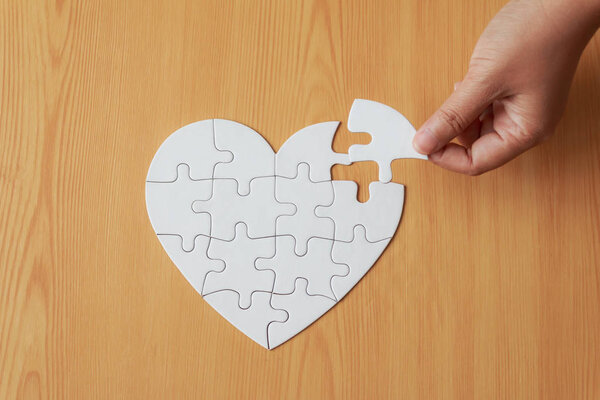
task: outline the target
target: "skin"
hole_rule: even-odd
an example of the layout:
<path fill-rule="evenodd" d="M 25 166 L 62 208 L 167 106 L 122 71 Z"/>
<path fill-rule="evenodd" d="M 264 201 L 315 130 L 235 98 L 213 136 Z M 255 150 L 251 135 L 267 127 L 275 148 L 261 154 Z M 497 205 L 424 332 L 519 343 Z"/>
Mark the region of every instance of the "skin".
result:
<path fill-rule="evenodd" d="M 455 85 L 455 91 L 433 115 L 424 123 L 415 136 L 413 146 L 420 154 L 428 154 L 432 162 L 446 169 L 470 175 L 478 175 L 502 165 L 540 143 L 552 134 L 564 110 L 568 93 L 581 53 L 600 25 L 600 0 L 513 0 L 506 5 L 490 22 L 482 34 L 473 52 L 468 71 L 462 82 Z"/>

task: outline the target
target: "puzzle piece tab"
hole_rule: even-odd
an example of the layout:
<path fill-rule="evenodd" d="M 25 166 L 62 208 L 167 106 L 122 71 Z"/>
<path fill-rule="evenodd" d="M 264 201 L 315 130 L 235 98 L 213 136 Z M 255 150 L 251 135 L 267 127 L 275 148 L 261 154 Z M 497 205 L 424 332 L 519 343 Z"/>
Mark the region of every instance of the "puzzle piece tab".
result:
<path fill-rule="evenodd" d="M 191 251 L 194 247 L 194 240 L 197 235 L 210 235 L 210 216 L 206 214 L 197 214 L 192 211 L 192 204 L 195 200 L 210 197 L 212 192 L 212 180 L 191 180 L 189 176 L 189 168 L 186 164 L 182 164 L 177 167 L 177 176 L 175 182 L 146 182 L 146 201 L 148 213 L 153 227 L 157 234 L 179 235 L 183 240 L 182 244 L 185 251 Z"/>
<path fill-rule="evenodd" d="M 214 178 L 229 178 L 237 180 L 239 186 L 238 189 L 240 195 L 247 195 L 250 191 L 250 183 L 254 178 L 275 175 L 275 156 L 273 150 L 263 137 L 252 129 L 242 124 L 229 120 L 215 119 L 214 125 L 215 131 L 215 145 L 217 149 L 233 153 L 233 161 L 226 163 L 220 163 L 215 166 Z"/>
<path fill-rule="evenodd" d="M 282 322 L 286 321 L 288 317 L 286 312 L 280 309 L 273 308 L 270 303 L 271 297 L 271 293 L 265 292 L 253 292 L 251 306 L 245 309 L 239 307 L 239 293 L 229 290 L 223 290 L 204 296 L 205 300 L 234 326 L 256 342 L 267 349 L 270 349 L 268 338 L 268 328 L 271 323 Z"/>
<path fill-rule="evenodd" d="M 310 167 L 310 174 L 309 178 L 314 182 L 331 181 L 331 167 L 336 164 L 350 165 L 349 154 L 337 153 L 332 150 L 332 141 L 339 124 L 338 120 L 311 125 L 302 129 L 297 132 L 287 140 L 276 154 L 276 175 L 283 177 L 292 178 L 296 177 L 298 165 L 302 163 L 307 163 Z"/>
<path fill-rule="evenodd" d="M 295 244 L 294 238 L 290 236 L 277 236 L 276 241 L 276 251 L 274 257 L 268 259 L 262 258 L 256 259 L 256 267 L 261 270 L 268 269 L 275 271 L 275 281 L 273 292 L 279 294 L 289 294 L 293 292 L 296 280 L 304 277 L 308 282 L 307 293 L 311 295 L 322 295 L 335 300 L 336 298 L 331 288 L 331 277 L 338 275 L 347 275 L 349 270 L 347 265 L 334 263 L 331 256 L 333 241 L 319 238 L 311 238 L 308 242 L 308 250 L 305 255 L 299 256 L 294 252 Z"/>
<path fill-rule="evenodd" d="M 315 214 L 320 217 L 328 217 L 335 221 L 335 240 L 344 241 L 353 241 L 354 226 L 363 225 L 366 230 L 367 240 L 374 242 L 390 238 L 394 235 L 402 213 L 404 198 L 404 186 L 396 183 L 371 182 L 369 186 L 370 199 L 364 203 L 357 201 L 357 193 L 358 187 L 355 181 L 332 181 L 335 197 L 331 206 L 320 206 L 316 208 Z"/>
<path fill-rule="evenodd" d="M 192 210 L 196 213 L 211 216 L 211 236 L 223 240 L 233 240 L 235 232 L 235 225 L 240 222 L 245 223 L 248 228 L 248 235 L 252 238 L 275 236 L 276 219 L 283 215 L 293 215 L 296 209 L 293 204 L 283 204 L 275 200 L 275 177 L 253 178 L 250 183 L 250 193 L 244 196 L 238 195 L 238 181 L 231 179 L 215 179 L 212 197 L 207 200 L 199 200 L 192 203 Z"/>
<path fill-rule="evenodd" d="M 189 165 L 189 175 L 192 180 L 212 179 L 216 163 L 227 163 L 232 161 L 233 157 L 231 152 L 218 150 L 214 145 L 213 120 L 204 120 L 187 125 L 177 130 L 166 139 L 155 155 L 150 166 L 146 180 L 150 182 L 174 182 L 177 178 L 177 166 L 183 164 Z"/>
<path fill-rule="evenodd" d="M 213 238 L 210 243 L 208 250 L 208 257 L 212 259 L 223 260 L 226 268 L 221 272 L 209 272 L 206 277 L 203 290 L 203 296 L 214 292 L 228 289 L 239 293 L 240 308 L 249 308 L 252 293 L 256 291 L 272 292 L 274 280 L 274 271 L 258 270 L 255 266 L 256 259 L 260 257 L 272 258 L 275 253 L 275 237 L 255 239 L 248 238 L 247 227 L 242 223 L 235 226 L 236 235 L 232 242 Z"/>
<path fill-rule="evenodd" d="M 276 200 L 282 203 L 293 203 L 296 207 L 296 211 L 293 215 L 281 216 L 277 218 L 276 229 L 276 235 L 292 235 L 296 241 L 296 254 L 301 255 L 306 254 L 308 240 L 312 237 L 319 237 L 333 240 L 334 230 L 333 221 L 322 218 L 318 218 L 315 214 L 315 208 L 320 205 L 331 205 L 334 199 L 332 181 L 316 182 L 311 181 L 309 177 L 310 167 L 305 163 L 301 163 L 297 168 L 297 176 L 293 178 L 276 177 Z"/>
<path fill-rule="evenodd" d="M 292 294 L 284 295 L 273 294 L 271 301 L 272 307 L 284 310 L 288 313 L 288 319 L 283 323 L 274 322 L 269 325 L 268 330 L 269 345 L 271 349 L 275 348 L 297 334 L 315 321 L 337 303 L 333 300 L 323 296 L 309 296 L 306 290 L 307 284 L 306 280 L 301 279 L 296 282 L 295 290 Z"/>
<path fill-rule="evenodd" d="M 365 132 L 371 134 L 373 140 L 367 145 L 354 145 L 349 147 L 349 154 L 351 162 L 360 161 L 376 161 L 379 168 L 379 181 L 386 183 L 392 180 L 391 162 L 395 159 L 406 158 L 427 159 L 427 156 L 422 155 L 415 151 L 412 145 L 412 141 L 416 132 L 410 122 L 400 113 L 387 105 L 369 100 L 355 99 L 348 118 L 348 130 L 352 132 Z"/>

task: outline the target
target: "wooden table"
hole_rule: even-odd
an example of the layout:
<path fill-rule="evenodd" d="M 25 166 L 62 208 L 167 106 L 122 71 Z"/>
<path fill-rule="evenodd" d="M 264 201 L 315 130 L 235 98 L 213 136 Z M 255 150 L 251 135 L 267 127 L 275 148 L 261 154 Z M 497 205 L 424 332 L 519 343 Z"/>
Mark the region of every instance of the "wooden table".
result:
<path fill-rule="evenodd" d="M 306 331 L 278 349 L 267 352 L 233 328 L 204 302 L 167 258 L 152 230 L 145 210 L 144 181 L 153 153 L 170 132 L 193 121 L 216 117 L 239 120 L 261 132 L 276 149 L 300 127 L 326 120 L 342 120 L 334 148 L 345 152 L 351 143 L 368 141 L 368 135 L 348 133 L 345 123 L 353 98 L 368 98 L 392 105 L 418 126 L 440 105 L 466 70 L 471 50 L 487 22 L 504 4 L 502 0 L 324 1 L 36 1 L 4 0 L 0 8 L 0 398 L 141 398 L 296 398 L 599 399 L 600 389 L 600 36 L 588 46 L 576 75 L 565 116 L 554 138 L 499 170 L 475 178 L 453 174 L 422 161 L 404 160 L 393 163 L 394 181 L 406 184 L 406 203 L 400 229 L 379 262 L 342 302 Z M 334 168 L 334 178 L 357 179 L 364 200 L 369 182 L 378 178 L 374 162 Z"/>

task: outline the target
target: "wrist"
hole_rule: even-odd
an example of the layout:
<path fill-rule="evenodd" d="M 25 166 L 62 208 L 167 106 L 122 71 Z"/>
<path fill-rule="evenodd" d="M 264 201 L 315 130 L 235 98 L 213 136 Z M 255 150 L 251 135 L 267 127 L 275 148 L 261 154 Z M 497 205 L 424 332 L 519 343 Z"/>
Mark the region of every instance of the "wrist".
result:
<path fill-rule="evenodd" d="M 553 26 L 555 39 L 557 43 L 569 47 L 572 52 L 581 53 L 600 25 L 600 0 L 538 0 L 541 6 L 549 23 Z"/>
<path fill-rule="evenodd" d="M 539 0 L 548 17 L 557 24 L 559 28 L 564 29 L 566 33 L 573 31 L 587 36 L 587 41 L 591 38 L 600 25 L 600 0 Z"/>

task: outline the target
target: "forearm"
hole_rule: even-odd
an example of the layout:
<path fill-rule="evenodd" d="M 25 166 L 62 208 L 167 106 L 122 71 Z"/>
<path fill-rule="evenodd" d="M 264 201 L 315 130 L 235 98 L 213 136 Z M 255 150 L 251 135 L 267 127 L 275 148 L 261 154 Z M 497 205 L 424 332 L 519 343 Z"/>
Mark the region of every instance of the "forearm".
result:
<path fill-rule="evenodd" d="M 506 4 L 487 26 L 475 47 L 467 73 L 459 86 L 437 111 L 423 125 L 415 136 L 414 143 L 416 150 L 423 154 L 428 154 L 431 161 L 447 169 L 473 175 L 498 167 L 539 143 L 553 132 L 564 109 L 569 88 L 582 52 L 600 25 L 600 0 L 512 0 Z M 458 143 L 451 141 L 458 138 Z"/>

